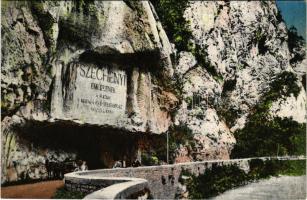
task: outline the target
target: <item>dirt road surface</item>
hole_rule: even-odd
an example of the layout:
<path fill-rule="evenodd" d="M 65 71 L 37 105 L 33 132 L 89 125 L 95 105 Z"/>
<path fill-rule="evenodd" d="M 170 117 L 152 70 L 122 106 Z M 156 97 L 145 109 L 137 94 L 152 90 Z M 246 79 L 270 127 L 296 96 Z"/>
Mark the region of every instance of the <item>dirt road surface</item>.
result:
<path fill-rule="evenodd" d="M 47 181 L 30 184 L 18 185 L 13 186 L 1 187 L 1 198 L 26 198 L 31 199 L 35 198 L 44 199 L 49 199 L 53 196 L 57 189 L 58 188 L 64 186 L 64 182 L 60 180 L 57 180 L 53 181 Z"/>

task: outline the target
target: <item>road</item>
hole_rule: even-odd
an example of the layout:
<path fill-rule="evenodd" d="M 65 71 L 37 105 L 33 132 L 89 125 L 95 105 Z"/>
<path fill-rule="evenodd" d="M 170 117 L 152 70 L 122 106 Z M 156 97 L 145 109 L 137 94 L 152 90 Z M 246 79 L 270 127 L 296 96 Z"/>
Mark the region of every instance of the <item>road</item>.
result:
<path fill-rule="evenodd" d="M 234 189 L 228 191 L 212 199 L 217 200 L 247 200 L 269 200 L 267 199 L 274 200 L 278 200 L 285 199 L 289 200 L 296 199 L 306 199 L 306 176 L 283 176 L 279 177 L 273 177 L 269 179 L 253 183 Z"/>
<path fill-rule="evenodd" d="M 35 199 L 39 198 L 40 199 L 48 199 L 52 198 L 52 197 L 57 189 L 57 188 L 61 187 L 65 186 L 64 185 L 63 181 L 57 180 L 55 181 L 47 181 L 30 184 L 18 185 L 13 186 L 1 187 L 1 198 L 20 198 Z"/>

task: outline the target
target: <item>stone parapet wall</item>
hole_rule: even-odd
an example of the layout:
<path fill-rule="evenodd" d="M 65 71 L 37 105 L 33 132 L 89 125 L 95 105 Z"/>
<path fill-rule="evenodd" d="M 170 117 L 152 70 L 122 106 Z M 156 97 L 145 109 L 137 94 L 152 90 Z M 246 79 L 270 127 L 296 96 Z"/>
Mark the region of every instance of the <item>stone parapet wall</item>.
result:
<path fill-rule="evenodd" d="M 93 185 L 97 181 L 101 181 L 101 188 L 103 188 L 112 185 L 109 179 L 114 180 L 114 183 L 118 183 L 119 177 L 131 177 L 144 179 L 148 181 L 148 189 L 150 190 L 150 194 L 153 198 L 162 199 L 174 199 L 176 195 L 182 193 L 180 180 L 182 177 L 182 172 L 188 172 L 197 176 L 204 173 L 206 169 L 210 169 L 214 165 L 219 165 L 219 166 L 236 164 L 241 169 L 247 172 L 249 171 L 249 165 L 250 161 L 255 159 L 268 160 L 276 159 L 277 160 L 302 160 L 306 157 L 262 157 L 258 158 L 251 158 L 227 160 L 217 160 L 196 162 L 182 163 L 170 165 L 152 166 L 147 167 L 127 168 L 106 169 L 85 171 L 83 172 L 76 172 L 65 175 L 65 184 L 69 190 L 78 190 L 84 192 L 84 184 L 88 184 Z M 87 193 L 89 193 L 93 190 L 88 190 Z M 123 178 L 119 179 L 123 181 Z"/>
<path fill-rule="evenodd" d="M 135 196 L 136 194 L 140 195 L 144 195 L 149 191 L 148 186 L 148 181 L 144 179 L 137 178 L 121 177 L 101 177 L 94 175 L 96 174 L 84 176 L 80 172 L 80 176 L 78 172 L 74 172 L 65 175 L 65 186 L 68 190 L 73 191 L 77 191 L 81 192 L 86 195 L 85 199 L 109 199 L 126 198 L 131 196 Z"/>
<path fill-rule="evenodd" d="M 100 189 L 105 188 L 112 185 L 119 183 L 125 182 L 127 180 L 121 180 L 114 178 L 102 178 L 98 179 L 90 176 L 85 177 L 87 178 L 82 177 L 78 177 L 78 175 L 74 175 L 72 179 L 69 178 L 69 174 L 68 176 L 65 176 L 65 184 L 66 188 L 72 191 L 79 191 L 85 194 L 88 194 L 96 191 Z"/>
<path fill-rule="evenodd" d="M 116 183 L 111 186 L 101 189 L 92 193 L 91 193 L 84 198 L 86 199 L 132 199 L 137 198 L 146 199 L 149 197 L 150 193 L 148 188 L 148 184 L 147 180 L 143 179 L 135 178 L 124 178 L 121 180 L 125 180 L 125 182 L 120 183 Z"/>

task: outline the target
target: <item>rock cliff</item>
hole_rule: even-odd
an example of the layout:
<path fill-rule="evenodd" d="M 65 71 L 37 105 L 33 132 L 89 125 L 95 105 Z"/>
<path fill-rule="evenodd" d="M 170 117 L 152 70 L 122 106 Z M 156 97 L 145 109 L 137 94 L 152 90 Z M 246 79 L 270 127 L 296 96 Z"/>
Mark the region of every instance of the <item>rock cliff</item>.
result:
<path fill-rule="evenodd" d="M 45 174 L 44 167 L 44 159 L 56 161 L 62 161 L 66 159 L 74 159 L 80 146 L 64 152 L 56 153 L 34 139 L 29 139 L 28 135 L 34 136 L 35 128 L 39 127 L 45 132 L 49 132 L 45 126 L 73 127 L 70 132 L 78 131 L 78 127 L 100 127 L 101 132 L 111 132 L 106 130 L 115 129 L 130 133 L 135 132 L 160 134 L 167 131 L 172 122 L 170 112 L 175 108 L 178 101 L 170 86 L 170 80 L 173 75 L 173 68 L 171 60 L 172 48 L 160 22 L 157 21 L 149 2 L 99 1 L 47 1 L 31 2 L 5 1 L 2 7 L 2 47 L 2 97 L 1 101 L 2 117 L 2 169 L 3 181 L 13 181 L 18 179 L 37 178 Z M 67 133 L 61 127 L 54 132 Z M 65 148 L 65 143 L 63 147 L 53 147 L 57 151 Z M 88 129 L 84 134 L 95 131 Z M 44 134 L 38 137 L 49 137 Z M 70 143 L 75 143 L 73 138 Z"/>
<path fill-rule="evenodd" d="M 223 158 L 228 158 L 232 148 L 236 141 L 232 133 L 245 127 L 248 116 L 254 112 L 254 108 L 263 101 L 265 94 L 272 92 L 272 84 L 280 74 L 287 72 L 301 77 L 305 72 L 301 69 L 297 75 L 296 65 L 290 62 L 295 55 L 289 51 L 288 42 L 288 31 L 274 1 L 267 2 L 263 1 L 216 1 L 195 1 L 188 4 L 184 12 L 184 16 L 186 20 L 192 36 L 189 42 L 193 45 L 187 52 L 180 52 L 178 63 L 175 70 L 182 85 L 183 102 L 175 118 L 175 124 L 186 124 L 194 134 L 194 139 L 198 145 L 196 148 L 197 156 L 190 155 L 190 159 Z M 301 124 L 306 122 L 306 94 L 300 78 L 289 79 L 288 84 L 294 84 L 299 88 L 296 95 L 292 94 L 279 96 L 272 104 L 270 111 L 273 116 L 290 117 Z M 300 50 L 304 52 L 304 46 Z M 200 55 L 202 59 L 197 60 Z M 180 153 L 187 155 L 184 151 Z"/>
<path fill-rule="evenodd" d="M 171 150 L 173 161 L 178 162 L 211 159 L 228 159 L 236 142 L 234 134 L 237 130 L 244 128 L 249 116 L 271 90 L 273 82 L 283 73 L 294 74 L 296 78 L 289 79 L 290 83 L 298 88 L 296 92 L 275 98 L 270 108 L 271 116 L 290 117 L 300 123 L 304 123 L 306 119 L 305 107 L 306 103 L 306 94 L 302 82 L 305 73 L 302 60 L 292 60 L 298 51 L 304 58 L 301 48 L 290 51 L 288 44 L 288 31 L 274 2 L 258 1 L 185 1 L 182 17 L 186 20 L 186 28 L 191 37 L 179 43 L 173 40 L 158 8 L 155 12 L 156 3 L 147 1 L 37 1 L 33 2 L 3 1 L 2 8 L 1 112 L 2 120 L 2 182 L 46 177 L 46 169 L 44 165 L 46 159 L 57 162 L 72 159 L 84 159 L 91 154 L 93 160 L 98 160 L 110 167 L 115 160 L 123 159 L 124 155 L 134 159 L 142 145 L 151 146 L 151 151 L 158 151 L 152 146 L 166 146 L 162 141 L 168 131 L 171 138 Z M 181 48 L 181 43 L 187 43 L 189 48 Z M 95 162 L 92 168 L 101 166 Z M 157 140 L 153 139 L 157 135 L 162 136 Z"/>

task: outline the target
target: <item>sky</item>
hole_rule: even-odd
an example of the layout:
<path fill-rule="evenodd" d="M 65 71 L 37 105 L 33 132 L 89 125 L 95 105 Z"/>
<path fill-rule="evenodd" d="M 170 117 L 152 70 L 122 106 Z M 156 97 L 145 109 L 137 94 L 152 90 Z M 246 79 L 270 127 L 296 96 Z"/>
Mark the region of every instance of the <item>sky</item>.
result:
<path fill-rule="evenodd" d="M 282 16 L 286 23 L 289 29 L 292 25 L 296 27 L 298 31 L 298 34 L 302 36 L 306 39 L 306 0 L 296 1 L 298 0 L 287 0 L 289 1 L 281 0 L 277 0 L 277 5 L 281 12 Z"/>

